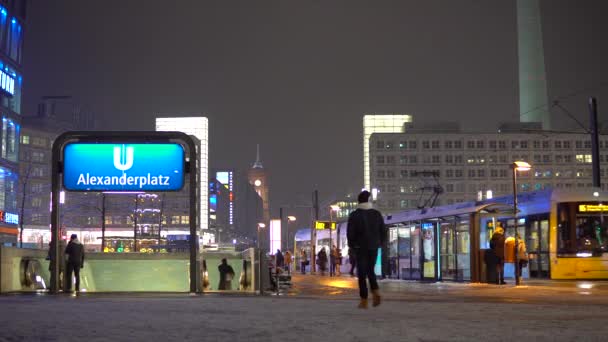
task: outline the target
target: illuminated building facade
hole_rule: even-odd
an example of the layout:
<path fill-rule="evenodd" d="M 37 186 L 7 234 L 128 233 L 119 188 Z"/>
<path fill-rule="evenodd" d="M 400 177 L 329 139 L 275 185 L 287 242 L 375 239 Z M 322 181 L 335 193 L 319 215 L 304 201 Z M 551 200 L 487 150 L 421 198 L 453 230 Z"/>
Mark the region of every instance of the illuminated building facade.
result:
<path fill-rule="evenodd" d="M 363 187 L 368 190 L 371 189 L 370 180 L 370 149 L 369 140 L 372 134 L 377 133 L 400 133 L 404 132 L 404 124 L 412 121 L 412 115 L 396 114 L 365 114 L 363 117 L 363 153 L 364 175 L 364 183 Z"/>
<path fill-rule="evenodd" d="M 336 206 L 340 209 L 331 215 L 333 215 L 332 219 L 335 221 L 341 221 L 346 220 L 351 212 L 357 209 L 358 203 L 356 196 L 350 196 L 349 194 L 346 198 L 332 202 L 329 207 Z M 329 214 L 323 213 L 323 217 L 327 217 L 329 220 Z"/>
<path fill-rule="evenodd" d="M 228 195 L 228 210 L 227 215 L 228 221 L 228 225 L 233 227 L 235 223 L 235 191 L 236 193 L 235 184 L 235 170 L 218 170 L 213 173 L 215 173 L 215 179 L 222 184 Z"/>
<path fill-rule="evenodd" d="M 24 29 L 26 17 L 26 0 L 11 0 L 9 1 L 0 1 L 0 112 L 2 117 L 0 131 L 0 243 L 17 243 L 19 219 L 17 200 L 17 189 L 19 185 L 18 173 L 19 139 L 21 126 L 22 78 L 22 60 Z"/>
<path fill-rule="evenodd" d="M 532 170 L 518 172 L 518 192 L 532 191 L 550 188 L 592 188 L 591 142 L 589 134 L 557 133 L 546 131 L 539 133 L 526 132 L 523 128 L 532 129 L 531 123 L 523 124 L 518 123 L 511 126 L 503 125 L 498 132 L 463 132 L 457 129 L 451 131 L 432 128 L 420 129 L 407 128 L 407 133 L 376 133 L 370 138 L 371 186 L 380 189 L 376 206 L 387 214 L 423 206 L 429 207 L 434 187 L 440 186 L 442 192 L 436 197 L 435 206 L 512 194 L 512 172 L 510 166 L 516 160 L 528 161 L 532 166 Z M 608 154 L 600 154 L 601 176 L 608 176 L 605 165 L 608 160 Z M 600 139 L 600 149 L 608 148 L 608 139 Z M 536 131 L 540 131 L 540 124 L 536 122 Z M 607 189 L 605 182 L 601 188 Z"/>
<path fill-rule="evenodd" d="M 209 220 L 210 230 L 214 232 L 215 242 L 219 244 L 220 242 L 231 240 L 233 236 L 232 228 L 230 222 L 230 207 L 232 194 L 227 185 L 221 182 L 216 178 L 211 178 L 209 182 Z"/>
<path fill-rule="evenodd" d="M 203 237 L 203 232 L 209 228 L 208 195 L 209 187 L 208 183 L 209 179 L 208 168 L 208 148 L 209 144 L 208 137 L 208 119 L 205 117 L 161 117 L 156 119 L 156 131 L 175 131 L 182 132 L 195 137 L 199 140 L 199 144 L 197 153 L 199 160 L 198 167 L 199 175 L 200 197 L 199 201 L 200 211 L 200 236 Z"/>
<path fill-rule="evenodd" d="M 258 144 L 257 151 L 256 160 L 248 171 L 247 176 L 249 182 L 254 188 L 257 194 L 262 198 L 263 204 L 263 221 L 268 225 L 270 218 L 269 192 L 268 177 L 267 170 L 264 168 L 260 159 L 259 146 Z"/>

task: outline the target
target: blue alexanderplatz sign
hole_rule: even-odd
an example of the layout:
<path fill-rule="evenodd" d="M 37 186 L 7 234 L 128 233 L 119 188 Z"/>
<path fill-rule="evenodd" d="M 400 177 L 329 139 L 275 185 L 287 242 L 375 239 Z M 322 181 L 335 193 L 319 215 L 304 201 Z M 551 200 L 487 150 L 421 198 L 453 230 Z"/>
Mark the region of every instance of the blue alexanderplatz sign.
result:
<path fill-rule="evenodd" d="M 64 151 L 63 184 L 66 190 L 73 191 L 178 191 L 184 186 L 184 149 L 180 144 L 172 143 L 146 144 L 72 143 L 65 146 Z"/>

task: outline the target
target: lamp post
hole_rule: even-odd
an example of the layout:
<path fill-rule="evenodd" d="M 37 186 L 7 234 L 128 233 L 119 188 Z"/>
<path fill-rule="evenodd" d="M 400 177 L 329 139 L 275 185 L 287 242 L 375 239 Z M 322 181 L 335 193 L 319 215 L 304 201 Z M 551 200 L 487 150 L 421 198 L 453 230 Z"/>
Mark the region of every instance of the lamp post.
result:
<path fill-rule="evenodd" d="M 257 224 L 257 238 L 258 260 L 258 283 L 259 293 L 263 295 L 263 289 L 262 272 L 262 255 L 263 255 L 260 243 L 260 230 L 264 228 L 265 228 L 265 224 L 261 222 Z"/>
<path fill-rule="evenodd" d="M 295 216 L 287 216 L 286 227 L 286 233 L 287 239 L 286 243 L 287 247 L 287 250 L 289 250 L 290 236 L 289 226 L 289 222 L 297 221 Z M 294 240 L 292 257 L 293 265 L 289 265 L 289 267 L 295 271 L 295 265 L 296 265 L 295 261 L 296 257 L 295 242 L 295 237 L 294 235 Z"/>
<path fill-rule="evenodd" d="M 289 222 L 297 221 L 295 216 L 287 216 L 286 227 L 286 234 L 287 238 L 286 243 L 287 250 L 289 250 L 290 233 L 289 228 Z M 295 252 L 295 245 L 293 246 L 294 250 L 294 254 Z"/>
<path fill-rule="evenodd" d="M 514 251 L 515 259 L 514 272 L 516 285 L 520 285 L 520 273 L 518 253 L 518 247 L 519 241 L 517 227 L 518 229 L 517 208 L 517 171 L 527 171 L 531 169 L 531 165 L 524 161 L 516 161 L 511 164 L 512 171 L 513 191 L 513 211 L 515 234 L 515 253 Z"/>

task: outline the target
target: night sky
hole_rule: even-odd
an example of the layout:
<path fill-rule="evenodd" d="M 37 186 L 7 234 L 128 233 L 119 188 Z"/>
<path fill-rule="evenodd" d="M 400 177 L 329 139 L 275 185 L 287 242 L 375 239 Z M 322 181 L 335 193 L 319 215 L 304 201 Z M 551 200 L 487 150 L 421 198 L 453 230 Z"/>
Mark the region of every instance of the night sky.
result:
<path fill-rule="evenodd" d="M 261 160 L 271 175 L 271 205 L 276 215 L 279 205 L 310 204 L 311 191 L 317 187 L 323 200 L 359 190 L 362 185 L 362 113 L 412 113 L 415 122 L 460 121 L 462 127 L 475 130 L 493 129 L 499 121 L 519 120 L 516 14 L 515 0 L 437 1 L 216 1 L 186 0 L 30 1 L 23 62 L 25 115 L 33 115 L 41 95 L 72 95 L 76 103 L 96 114 L 103 130 L 154 130 L 154 116 L 205 115 L 210 119 L 210 167 L 248 168 L 255 158 L 255 143 L 261 144 Z M 606 44 L 608 1 L 541 0 L 541 5 L 549 99 L 574 94 L 561 101 L 563 106 L 587 124 L 587 96 L 598 97 L 600 121 L 608 121 L 608 63 L 608 49 Z M 551 113 L 560 130 L 574 130 L 579 126 L 555 107 Z"/>

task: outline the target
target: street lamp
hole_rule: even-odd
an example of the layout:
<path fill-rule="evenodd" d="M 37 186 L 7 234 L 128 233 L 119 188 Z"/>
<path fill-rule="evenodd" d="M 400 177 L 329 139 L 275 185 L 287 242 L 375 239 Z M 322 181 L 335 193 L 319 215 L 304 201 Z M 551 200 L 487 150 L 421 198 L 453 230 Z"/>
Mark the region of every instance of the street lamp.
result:
<path fill-rule="evenodd" d="M 520 285 L 520 273 L 518 253 L 518 234 L 517 230 L 518 226 L 517 211 L 517 171 L 528 171 L 531 169 L 531 165 L 524 161 L 516 161 L 511 164 L 512 173 L 513 189 L 513 212 L 515 232 L 515 265 L 514 269 L 515 279 L 516 285 Z"/>
<path fill-rule="evenodd" d="M 266 227 L 265 223 L 261 222 L 257 224 L 257 244 L 258 269 L 257 267 L 258 277 L 257 275 L 259 293 L 263 295 L 263 291 L 262 284 L 263 284 L 262 277 L 262 255 L 263 255 L 262 251 L 260 247 L 260 230 Z"/>
<path fill-rule="evenodd" d="M 287 238 L 286 245 L 288 251 L 289 249 L 289 239 L 290 235 L 289 228 L 289 222 L 292 221 L 296 221 L 296 217 L 294 216 L 287 216 L 286 227 L 286 234 Z M 293 247 L 294 249 L 294 254 L 295 252 L 295 243 Z"/>
<path fill-rule="evenodd" d="M 287 250 L 289 250 L 289 239 L 290 241 L 289 222 L 292 221 L 296 221 L 296 217 L 294 216 L 287 216 L 286 227 L 287 234 L 287 239 L 286 243 L 287 247 Z M 293 267 L 292 269 L 295 270 L 296 251 L 295 248 L 296 248 L 295 241 L 295 236 L 294 234 L 293 251 L 292 258 L 293 262 L 293 266 L 289 265 L 290 268 Z"/>
<path fill-rule="evenodd" d="M 266 227 L 266 225 L 265 224 L 260 222 L 259 224 L 258 222 L 257 233 L 257 248 L 260 249 L 260 230 Z"/>

